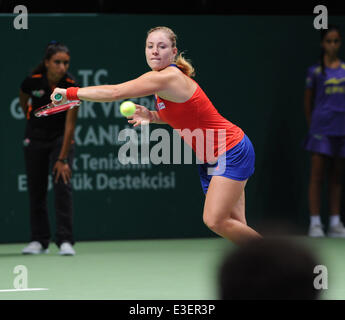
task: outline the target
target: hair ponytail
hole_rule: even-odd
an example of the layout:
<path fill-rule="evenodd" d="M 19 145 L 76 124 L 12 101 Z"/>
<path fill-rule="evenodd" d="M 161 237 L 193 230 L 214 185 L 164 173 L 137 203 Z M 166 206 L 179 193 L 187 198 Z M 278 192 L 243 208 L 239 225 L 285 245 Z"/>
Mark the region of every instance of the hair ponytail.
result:
<path fill-rule="evenodd" d="M 183 53 L 179 53 L 177 57 L 175 62 L 176 64 L 183 73 L 190 77 L 196 76 L 195 75 L 195 70 L 190 61 L 186 59 L 183 57 Z"/>
<path fill-rule="evenodd" d="M 41 61 L 32 71 L 31 73 L 34 74 L 41 74 L 46 72 L 46 69 L 44 61 Z"/>
<path fill-rule="evenodd" d="M 324 61 L 325 51 L 322 47 L 321 52 L 320 58 L 321 72 L 324 76 L 325 74 L 325 65 Z"/>

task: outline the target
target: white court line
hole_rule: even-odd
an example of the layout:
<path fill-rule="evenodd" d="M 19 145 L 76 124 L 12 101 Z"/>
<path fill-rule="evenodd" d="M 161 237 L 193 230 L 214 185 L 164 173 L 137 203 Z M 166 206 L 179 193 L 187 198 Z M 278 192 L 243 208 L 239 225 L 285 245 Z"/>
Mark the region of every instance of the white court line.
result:
<path fill-rule="evenodd" d="M 49 290 L 48 288 L 27 288 L 25 289 L 4 289 L 0 290 L 0 292 L 19 292 L 30 291 L 34 291 Z"/>

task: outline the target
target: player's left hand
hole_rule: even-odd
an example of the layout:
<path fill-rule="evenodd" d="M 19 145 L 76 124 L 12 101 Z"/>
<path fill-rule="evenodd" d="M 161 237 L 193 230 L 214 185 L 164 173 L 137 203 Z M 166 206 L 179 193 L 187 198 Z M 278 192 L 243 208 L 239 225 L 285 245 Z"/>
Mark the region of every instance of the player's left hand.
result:
<path fill-rule="evenodd" d="M 136 109 L 135 113 L 131 116 L 127 117 L 128 121 L 128 123 L 133 124 L 133 127 L 137 127 L 137 126 L 149 124 L 152 119 L 152 116 L 150 110 L 144 106 L 143 106 L 136 104 Z"/>
<path fill-rule="evenodd" d="M 55 177 L 54 182 L 57 183 L 60 177 L 62 178 L 64 183 L 66 184 L 70 181 L 72 173 L 70 168 L 69 165 L 64 163 L 60 161 L 57 161 L 54 166 L 53 169 L 53 174 Z"/>

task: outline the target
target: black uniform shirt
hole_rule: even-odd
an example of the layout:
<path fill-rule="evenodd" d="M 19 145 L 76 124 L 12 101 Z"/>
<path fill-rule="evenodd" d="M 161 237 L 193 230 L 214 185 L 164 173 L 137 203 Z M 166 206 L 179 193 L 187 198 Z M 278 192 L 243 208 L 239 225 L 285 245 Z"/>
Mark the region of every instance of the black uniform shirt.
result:
<path fill-rule="evenodd" d="M 25 137 L 34 139 L 45 140 L 50 140 L 55 138 L 64 134 L 65 126 L 66 112 L 57 113 L 57 114 L 46 117 L 35 117 L 34 112 L 37 109 L 51 102 L 50 96 L 55 88 L 51 88 L 45 73 L 41 74 L 33 74 L 24 79 L 21 85 L 21 90 L 31 96 L 32 102 L 28 109 L 26 116 L 27 122 Z M 78 86 L 73 76 L 68 72 L 60 81 L 56 87 L 65 88 Z"/>

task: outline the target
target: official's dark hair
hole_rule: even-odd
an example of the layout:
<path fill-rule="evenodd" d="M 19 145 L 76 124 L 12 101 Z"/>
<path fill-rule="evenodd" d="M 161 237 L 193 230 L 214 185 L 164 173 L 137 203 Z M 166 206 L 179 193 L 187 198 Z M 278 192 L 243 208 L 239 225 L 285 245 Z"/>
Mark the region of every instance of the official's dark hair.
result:
<path fill-rule="evenodd" d="M 340 30 L 338 26 L 334 25 L 330 25 L 329 24 L 328 29 L 321 29 L 320 33 L 321 37 L 321 42 L 322 42 L 327 34 L 332 31 L 337 31 L 340 36 Z M 322 47 L 321 49 L 320 61 L 321 67 L 321 71 L 324 76 L 325 73 L 324 69 L 325 71 L 324 59 L 325 51 Z"/>
<path fill-rule="evenodd" d="M 320 292 L 314 286 L 314 269 L 318 264 L 318 259 L 311 250 L 300 244 L 282 239 L 274 239 L 264 238 L 264 239 L 251 242 L 227 253 L 222 261 L 218 276 L 219 286 L 219 298 L 223 300 L 270 300 L 274 299 L 281 300 L 316 300 Z"/>
<path fill-rule="evenodd" d="M 67 46 L 54 40 L 47 45 L 45 52 L 44 57 L 40 63 L 33 69 L 32 74 L 45 73 L 46 71 L 45 60 L 49 60 L 53 55 L 60 52 L 64 52 L 70 56 L 70 52 Z"/>

